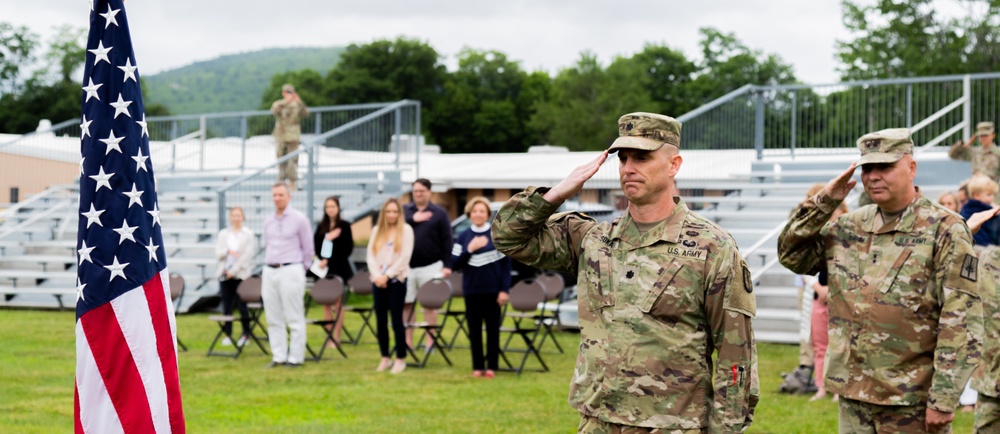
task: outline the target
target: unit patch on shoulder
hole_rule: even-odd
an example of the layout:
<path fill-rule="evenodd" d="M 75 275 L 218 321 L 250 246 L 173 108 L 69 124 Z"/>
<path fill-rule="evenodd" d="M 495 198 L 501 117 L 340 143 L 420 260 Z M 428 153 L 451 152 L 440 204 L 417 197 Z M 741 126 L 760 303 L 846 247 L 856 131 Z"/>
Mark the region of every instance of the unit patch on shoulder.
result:
<path fill-rule="evenodd" d="M 752 276 L 750 270 L 746 266 L 742 267 L 743 274 L 744 288 L 747 293 L 752 293 L 753 289 Z"/>
<path fill-rule="evenodd" d="M 978 262 L 978 258 L 971 254 L 966 254 L 962 264 L 962 268 L 960 272 L 960 277 L 964 278 L 973 282 L 977 281 Z"/>

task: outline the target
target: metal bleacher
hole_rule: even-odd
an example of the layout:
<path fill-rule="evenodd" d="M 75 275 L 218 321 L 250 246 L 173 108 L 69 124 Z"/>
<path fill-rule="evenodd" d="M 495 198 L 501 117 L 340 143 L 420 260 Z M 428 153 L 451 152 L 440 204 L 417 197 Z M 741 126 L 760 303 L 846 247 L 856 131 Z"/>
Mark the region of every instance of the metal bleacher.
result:
<path fill-rule="evenodd" d="M 261 236 L 264 218 L 274 211 L 270 192 L 277 173 L 271 136 L 209 138 L 205 119 L 195 124 L 197 135 L 183 129 L 182 117 L 164 119 L 171 136 L 155 141 L 157 120 L 150 117 L 151 153 L 163 159 L 153 161 L 157 177 L 157 205 L 159 209 L 168 271 L 184 276 L 185 290 L 178 303 L 180 313 L 200 304 L 213 305 L 219 289 L 214 276 L 217 261 L 214 254 L 216 233 L 225 225 L 226 208 L 236 206 L 244 207 L 247 227 Z M 339 195 L 345 219 L 353 221 L 371 214 L 387 197 L 402 195 L 404 171 L 415 171 L 416 148 L 404 141 L 420 134 L 416 121 L 419 104 L 407 100 L 395 103 L 313 109 L 316 134 L 305 135 L 299 151 L 285 158 L 300 158 L 298 189 L 292 193 L 291 206 L 318 220 L 324 198 Z M 78 183 L 52 187 L 0 212 L 0 306 L 72 309 L 76 300 L 77 233 L 79 189 Z M 0 148 L 59 149 L 80 144 L 64 136 L 80 135 L 64 122 L 55 133 L 26 135 L 14 143 L 0 144 Z M 270 118 L 269 111 L 231 114 L 247 126 L 256 117 Z M 267 148 L 269 140 L 271 152 L 257 152 L 262 145 Z M 167 140 L 182 134 L 181 140 Z M 261 264 L 259 249 L 256 267 Z"/>

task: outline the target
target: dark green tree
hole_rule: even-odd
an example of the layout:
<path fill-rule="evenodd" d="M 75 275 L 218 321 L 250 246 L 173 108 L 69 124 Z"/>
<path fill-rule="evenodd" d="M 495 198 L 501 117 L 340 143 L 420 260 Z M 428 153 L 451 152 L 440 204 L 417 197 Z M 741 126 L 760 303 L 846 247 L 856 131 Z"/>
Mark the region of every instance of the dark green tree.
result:
<path fill-rule="evenodd" d="M 792 67 L 775 54 L 766 54 L 758 50 L 753 50 L 745 45 L 731 33 L 723 33 L 713 28 L 700 28 L 703 39 L 700 43 L 703 57 L 698 75 L 691 84 L 692 94 L 698 106 L 747 84 L 768 85 L 785 84 L 797 82 Z"/>
<path fill-rule="evenodd" d="M 691 95 L 692 90 L 690 84 L 694 78 L 698 68 L 696 64 L 690 60 L 681 52 L 664 45 L 646 44 L 642 51 L 632 56 L 631 61 L 644 72 L 647 78 L 645 83 L 649 91 L 650 97 L 657 105 L 655 112 L 672 116 L 678 116 L 696 108 L 699 104 Z"/>
<path fill-rule="evenodd" d="M 18 91 L 22 82 L 22 67 L 31 64 L 35 57 L 35 50 L 39 43 L 38 36 L 25 27 L 16 27 L 6 22 L 0 22 L 0 94 L 14 93 Z"/>
<path fill-rule="evenodd" d="M 544 97 L 547 92 L 548 76 L 543 73 L 528 74 L 521 70 L 517 62 L 508 59 L 504 53 L 497 51 L 479 51 L 464 48 L 459 54 L 459 69 L 448 76 L 441 99 L 434 109 L 428 115 L 430 132 L 445 152 L 517 152 L 537 143 L 537 137 L 527 125 L 534 111 L 535 102 Z"/>
<path fill-rule="evenodd" d="M 441 93 L 447 72 L 437 52 L 428 44 L 417 40 L 400 37 L 394 40 L 379 40 L 363 45 L 351 44 L 341 56 L 339 63 L 327 76 L 324 90 L 328 101 L 334 104 L 344 104 L 398 101 L 402 99 L 412 99 L 421 101 L 425 109 L 433 109 L 434 105 Z"/>
<path fill-rule="evenodd" d="M 842 63 L 839 69 L 844 80 L 922 76 L 969 72 L 978 68 L 967 63 L 972 50 L 979 48 L 972 44 L 973 39 L 957 20 L 941 19 L 933 8 L 933 0 L 915 0 L 909 1 L 879 0 L 870 5 L 846 0 L 843 4 L 843 20 L 845 27 L 855 36 L 850 40 L 837 42 L 837 53 Z M 979 27 L 986 45 L 992 41 L 995 47 L 996 30 Z"/>
<path fill-rule="evenodd" d="M 651 96 L 647 71 L 631 59 L 617 58 L 605 71 L 592 53 L 584 52 L 575 66 L 560 71 L 554 79 L 549 98 L 538 103 L 536 111 L 529 124 L 532 129 L 536 130 L 544 143 L 566 147 L 572 150 L 598 150 L 607 148 L 617 135 L 616 121 L 621 115 L 629 112 L 658 110 L 658 105 Z"/>

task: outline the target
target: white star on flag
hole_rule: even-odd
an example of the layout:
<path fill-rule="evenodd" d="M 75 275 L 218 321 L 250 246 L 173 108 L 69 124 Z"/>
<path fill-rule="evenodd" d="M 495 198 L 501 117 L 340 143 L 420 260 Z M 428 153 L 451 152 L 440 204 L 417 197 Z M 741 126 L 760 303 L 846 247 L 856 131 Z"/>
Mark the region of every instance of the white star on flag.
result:
<path fill-rule="evenodd" d="M 136 185 L 137 184 L 133 183 L 131 191 L 127 192 L 123 192 L 122 194 L 129 198 L 129 205 L 126 207 L 130 209 L 132 205 L 137 204 L 142 208 L 141 196 L 144 191 L 137 191 Z"/>
<path fill-rule="evenodd" d="M 83 116 L 83 121 L 80 125 L 81 131 L 81 140 L 86 137 L 91 136 L 89 128 L 93 121 L 86 118 L 86 113 Z"/>
<path fill-rule="evenodd" d="M 109 181 L 111 177 L 115 175 L 114 173 L 106 174 L 102 166 L 99 171 L 99 175 L 89 176 L 89 177 L 97 182 L 97 184 L 95 192 L 100 190 L 101 186 L 106 186 L 110 191 L 111 187 Z"/>
<path fill-rule="evenodd" d="M 145 120 L 145 113 L 143 113 L 142 116 L 142 120 L 140 121 L 136 121 L 136 123 L 140 126 L 142 130 L 141 137 L 147 137 L 148 139 L 148 130 L 147 123 Z"/>
<path fill-rule="evenodd" d="M 94 65 L 97 65 L 102 59 L 110 64 L 110 60 L 108 54 L 112 49 L 114 47 L 109 47 L 105 48 L 103 45 L 103 41 L 99 41 L 98 48 L 94 49 L 87 50 L 95 55 Z"/>
<path fill-rule="evenodd" d="M 158 258 L 156 252 L 159 247 L 158 245 L 154 245 L 153 240 L 151 237 L 149 240 L 149 244 L 146 248 L 149 254 L 149 258 L 150 262 L 154 261 L 158 262 Z"/>
<path fill-rule="evenodd" d="M 112 24 L 118 25 L 117 21 L 115 17 L 121 10 L 119 9 L 112 10 L 109 4 L 108 12 L 99 15 L 105 18 L 106 21 L 105 26 L 105 30 Z"/>
<path fill-rule="evenodd" d="M 107 145 L 106 150 L 106 155 L 110 154 L 111 150 L 115 150 L 122 154 L 122 150 L 120 147 L 120 142 L 125 139 L 125 136 L 119 137 L 115 137 L 113 130 L 109 132 L 109 137 L 105 139 L 98 139 Z"/>
<path fill-rule="evenodd" d="M 130 117 L 132 117 L 128 110 L 128 106 L 133 102 L 131 101 L 124 101 L 121 93 L 119 93 L 117 102 L 110 103 L 111 106 L 115 108 L 115 112 L 114 116 L 115 120 L 119 115 L 123 113 Z"/>
<path fill-rule="evenodd" d="M 103 224 L 100 220 L 100 215 L 106 211 L 104 210 L 96 210 L 92 202 L 90 205 L 90 211 L 81 214 L 88 219 L 87 226 L 88 230 L 90 228 L 91 224 L 96 223 L 103 228 Z M 83 247 L 86 248 L 85 242 Z M 89 257 L 89 249 L 87 252 Z"/>
<path fill-rule="evenodd" d="M 86 92 L 85 103 L 89 101 L 91 97 L 96 98 L 97 100 L 101 100 L 97 92 L 98 89 L 103 86 L 103 83 L 99 83 L 97 84 L 93 83 L 93 79 L 89 77 L 89 82 L 88 86 L 81 87 Z"/>
<path fill-rule="evenodd" d="M 128 280 L 127 279 L 124 273 L 123 269 L 131 263 L 120 263 L 116 255 L 114 258 L 113 264 L 108 266 L 103 266 L 111 272 L 111 276 L 109 282 L 113 280 L 116 276 L 121 276 L 124 280 Z"/>
<path fill-rule="evenodd" d="M 149 172 L 146 166 L 146 161 L 149 157 L 144 155 L 143 157 L 141 148 L 137 150 L 137 155 L 130 158 L 136 161 L 137 165 L 136 172 L 141 170 Z"/>
<path fill-rule="evenodd" d="M 82 247 L 78 251 L 80 257 L 78 265 L 82 265 L 85 261 L 88 262 L 93 263 L 91 256 L 91 252 L 97 247 L 87 247 L 85 240 L 81 241 Z"/>
<path fill-rule="evenodd" d="M 84 292 L 84 288 L 88 285 L 86 284 L 82 284 L 78 276 L 77 281 L 77 285 L 76 289 L 77 293 L 77 301 L 84 300 L 85 302 Z"/>
<path fill-rule="evenodd" d="M 112 230 L 120 235 L 119 245 L 121 245 L 126 239 L 135 242 L 135 239 L 133 233 L 138 227 L 131 227 L 127 225 L 127 220 L 123 219 L 122 227 L 114 229 Z"/>
<path fill-rule="evenodd" d="M 154 203 L 154 207 L 152 211 L 147 211 L 148 214 L 150 214 L 153 220 L 152 226 L 154 227 L 158 224 L 161 224 L 160 219 L 160 215 L 159 217 L 160 212 L 158 209 L 158 203 Z"/>
<path fill-rule="evenodd" d="M 124 75 L 123 82 L 127 82 L 129 78 L 136 82 L 135 72 L 138 66 L 131 65 L 130 59 L 126 59 L 126 65 L 117 67 L 123 71 L 124 71 Z"/>

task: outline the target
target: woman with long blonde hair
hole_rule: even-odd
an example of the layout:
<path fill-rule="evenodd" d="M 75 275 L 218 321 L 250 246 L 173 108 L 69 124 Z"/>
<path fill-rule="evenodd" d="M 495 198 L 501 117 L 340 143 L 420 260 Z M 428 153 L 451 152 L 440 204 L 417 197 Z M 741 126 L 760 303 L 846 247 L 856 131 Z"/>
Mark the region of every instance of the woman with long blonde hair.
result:
<path fill-rule="evenodd" d="M 406 293 L 406 281 L 409 271 L 409 261 L 413 250 L 414 238 L 413 230 L 403 219 L 399 202 L 394 198 L 389 198 L 382 205 L 376 225 L 373 229 L 367 249 L 367 264 L 373 286 L 374 306 L 377 324 L 376 328 L 380 352 L 382 357 L 376 371 L 381 372 L 392 366 L 391 373 L 397 374 L 405 370 L 407 350 L 405 340 L 405 328 L 403 320 L 403 309 Z M 395 362 L 390 361 L 388 327 L 388 314 L 392 314 L 392 324 L 395 337 Z"/>

